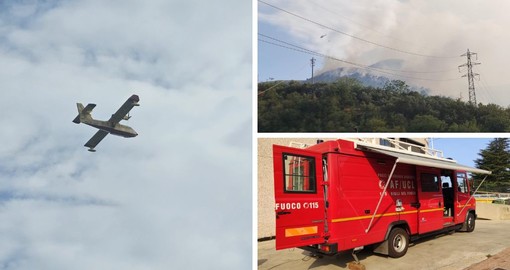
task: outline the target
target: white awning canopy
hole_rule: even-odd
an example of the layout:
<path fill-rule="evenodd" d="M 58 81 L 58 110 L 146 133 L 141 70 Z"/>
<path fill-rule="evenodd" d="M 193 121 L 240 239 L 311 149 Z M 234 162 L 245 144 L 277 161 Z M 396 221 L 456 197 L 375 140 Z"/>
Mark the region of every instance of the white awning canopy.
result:
<path fill-rule="evenodd" d="M 445 169 L 456 170 L 461 170 L 478 174 L 491 174 L 492 172 L 486 170 L 475 168 L 468 166 L 459 164 L 452 160 L 430 157 L 420 154 L 410 154 L 394 151 L 384 149 L 380 149 L 383 147 L 371 147 L 364 144 L 360 150 L 366 151 L 370 151 L 390 156 L 397 158 L 396 162 L 415 165 Z"/>

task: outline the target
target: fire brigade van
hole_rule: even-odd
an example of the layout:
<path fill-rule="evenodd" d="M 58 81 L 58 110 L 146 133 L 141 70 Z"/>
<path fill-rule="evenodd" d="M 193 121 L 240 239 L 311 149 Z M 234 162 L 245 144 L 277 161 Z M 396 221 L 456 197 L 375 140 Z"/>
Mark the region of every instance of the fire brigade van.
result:
<path fill-rule="evenodd" d="M 470 232 L 475 229 L 476 211 L 476 202 L 471 193 L 467 172 L 487 175 L 492 172 L 458 164 L 453 160 L 440 157 L 426 149 L 419 153 L 408 150 L 410 147 L 400 149 L 361 141 L 337 140 L 322 142 L 306 148 L 298 148 L 273 145 L 276 228 L 276 249 L 301 248 L 315 253 L 332 255 L 342 251 L 352 250 L 357 261 L 354 251 L 360 250 L 369 245 L 373 247 L 375 252 L 397 258 L 405 255 L 411 242 L 422 236 L 450 231 L 463 231 Z"/>

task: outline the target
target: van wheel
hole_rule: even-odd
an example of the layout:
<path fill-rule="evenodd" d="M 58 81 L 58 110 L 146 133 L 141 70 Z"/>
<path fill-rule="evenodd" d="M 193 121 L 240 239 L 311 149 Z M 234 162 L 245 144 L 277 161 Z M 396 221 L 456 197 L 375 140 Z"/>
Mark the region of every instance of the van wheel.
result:
<path fill-rule="evenodd" d="M 465 227 L 467 232 L 471 232 L 474 231 L 475 227 L 475 218 L 474 214 L 470 212 L 471 213 L 468 213 L 465 223 Z"/>
<path fill-rule="evenodd" d="M 409 237 L 407 233 L 404 229 L 398 227 L 393 229 L 392 229 L 389 235 L 388 240 L 388 254 L 390 257 L 397 258 L 401 257 L 405 255 L 409 246 Z"/>

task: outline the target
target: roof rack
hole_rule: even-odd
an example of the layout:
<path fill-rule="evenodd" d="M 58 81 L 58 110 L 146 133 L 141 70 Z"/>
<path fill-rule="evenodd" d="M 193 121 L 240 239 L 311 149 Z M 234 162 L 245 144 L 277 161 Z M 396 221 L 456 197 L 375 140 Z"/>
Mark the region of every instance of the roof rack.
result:
<path fill-rule="evenodd" d="M 356 146 L 365 146 L 403 153 L 419 156 L 444 160 L 455 162 L 455 160 L 443 157 L 443 151 L 420 145 L 411 143 L 389 138 L 359 138 L 356 140 L 354 140 Z"/>

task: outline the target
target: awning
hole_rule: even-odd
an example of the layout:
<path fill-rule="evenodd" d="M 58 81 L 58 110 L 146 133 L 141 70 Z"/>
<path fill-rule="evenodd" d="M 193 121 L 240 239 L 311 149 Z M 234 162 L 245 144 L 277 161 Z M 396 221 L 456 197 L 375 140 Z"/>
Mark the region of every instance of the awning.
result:
<path fill-rule="evenodd" d="M 425 156 L 418 153 L 414 154 L 409 154 L 401 152 L 393 151 L 384 149 L 380 149 L 383 147 L 374 147 L 363 145 L 360 150 L 374 152 L 390 156 L 397 158 L 397 163 L 402 163 L 422 166 L 439 168 L 444 169 L 457 170 L 461 170 L 478 174 L 491 174 L 491 171 L 475 168 L 468 166 L 459 164 L 452 160 L 438 158 Z"/>

